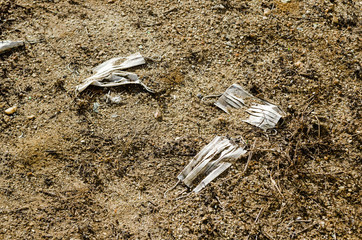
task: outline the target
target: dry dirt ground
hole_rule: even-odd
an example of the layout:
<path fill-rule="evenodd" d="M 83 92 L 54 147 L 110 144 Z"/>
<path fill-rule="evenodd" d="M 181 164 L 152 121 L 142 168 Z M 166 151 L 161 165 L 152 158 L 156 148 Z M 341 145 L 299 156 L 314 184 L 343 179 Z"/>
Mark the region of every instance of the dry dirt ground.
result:
<path fill-rule="evenodd" d="M 315 239 L 362 239 L 361 176 L 361 2 L 350 0 L 261 1 L 213 0 L 202 1 L 109 0 L 0 0 L 0 40 L 28 40 L 25 46 L 0 54 L 0 239 Z M 200 194 L 194 194 L 181 183 L 166 193 L 177 181 L 176 177 L 197 152 L 217 135 L 245 139 L 249 153 L 232 162 L 231 168 L 205 188 Z M 200 96 L 223 93 L 233 83 L 238 83 L 253 94 L 280 106 L 287 114 L 274 130 L 266 131 L 244 123 L 237 110 L 229 115 L 214 106 L 213 99 L 201 101 Z M 147 65 L 133 69 L 155 93 L 151 94 L 136 85 L 106 89 L 92 87 L 79 94 L 74 87 L 91 74 L 91 68 L 113 57 L 129 55 L 138 52 L 147 58 Z M 104 96 L 109 93 L 122 96 L 120 104 L 107 103 Z M 7 115 L 4 111 L 15 104 L 19 107 L 13 115 Z M 251 159 L 244 173 L 249 155 Z"/>

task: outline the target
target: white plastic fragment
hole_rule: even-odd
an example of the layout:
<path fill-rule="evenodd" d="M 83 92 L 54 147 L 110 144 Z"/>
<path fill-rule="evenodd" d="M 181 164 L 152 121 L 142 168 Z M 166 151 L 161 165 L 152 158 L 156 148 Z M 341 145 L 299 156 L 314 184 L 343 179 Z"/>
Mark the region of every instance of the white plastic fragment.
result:
<path fill-rule="evenodd" d="M 100 104 L 98 102 L 94 102 L 93 105 L 93 111 L 97 113 L 99 113 L 98 109 L 99 109 Z"/>
<path fill-rule="evenodd" d="M 222 173 L 232 165 L 231 163 L 220 163 L 219 166 L 203 179 L 200 184 L 195 187 L 193 191 L 196 193 L 197 193 L 200 191 L 208 184 Z"/>
<path fill-rule="evenodd" d="M 3 40 L 5 41 L 0 41 L 0 53 L 4 52 L 13 48 L 14 48 L 24 45 L 24 41 L 15 41 Z"/>
<path fill-rule="evenodd" d="M 246 111 L 250 114 L 250 116 L 247 120 L 243 120 L 243 121 L 255 126 L 262 128 L 264 130 L 271 129 L 269 128 L 274 128 L 280 119 L 280 118 L 284 116 L 284 112 L 278 107 L 272 104 L 268 104 L 262 105 L 263 104 L 260 104 L 253 106 Z"/>
<path fill-rule="evenodd" d="M 236 108 L 238 109 L 245 105 L 244 99 L 248 97 L 253 97 L 251 94 L 246 91 L 238 84 L 232 84 L 224 93 L 218 100 L 215 104 L 218 107 L 227 113 L 229 113 L 229 109 L 232 108 Z"/>
<path fill-rule="evenodd" d="M 247 151 L 239 146 L 233 141 L 225 137 L 217 136 L 197 154 L 178 176 L 178 179 L 190 187 L 194 185 L 196 180 L 200 179 L 202 177 L 204 178 L 196 187 L 193 191 L 197 193 L 205 187 L 209 183 L 227 169 L 232 164 L 220 162 L 225 159 L 231 158 L 236 159 Z"/>
<path fill-rule="evenodd" d="M 110 59 L 94 68 L 91 70 L 95 73 L 99 73 L 111 70 L 123 70 L 137 66 L 145 64 L 146 62 L 145 60 L 140 53 L 135 53 L 125 58 L 123 57 L 117 57 Z M 124 59 L 126 60 L 117 66 L 117 61 L 121 60 Z"/>
<path fill-rule="evenodd" d="M 130 72 L 122 71 L 123 70 L 144 64 L 146 63 L 145 60 L 140 53 L 136 53 L 125 58 L 121 57 L 113 58 L 101 64 L 93 69 L 94 75 L 84 80 L 83 83 L 77 86 L 76 90 L 80 92 L 84 91 L 88 86 L 93 85 L 101 87 L 111 87 L 129 84 L 138 84 L 143 86 L 148 92 L 154 92 L 141 82 L 136 74 Z M 126 59 L 121 64 L 117 65 L 118 61 L 122 59 Z"/>
<path fill-rule="evenodd" d="M 117 95 L 118 96 L 112 96 L 109 91 L 105 96 L 106 98 L 106 102 L 109 102 L 117 104 L 121 103 L 121 96 Z"/>

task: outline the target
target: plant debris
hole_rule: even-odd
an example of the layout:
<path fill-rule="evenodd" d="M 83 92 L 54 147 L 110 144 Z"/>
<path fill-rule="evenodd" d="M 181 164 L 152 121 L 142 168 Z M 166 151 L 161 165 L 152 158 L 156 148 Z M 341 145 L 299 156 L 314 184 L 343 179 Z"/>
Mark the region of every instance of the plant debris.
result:
<path fill-rule="evenodd" d="M 113 58 L 101 64 L 93 69 L 94 75 L 84 80 L 82 84 L 78 85 L 75 89 L 79 92 L 84 91 L 88 86 L 92 85 L 102 87 L 111 87 L 130 84 L 138 84 L 143 86 L 148 92 L 154 92 L 144 84 L 141 81 L 136 74 L 129 72 L 123 71 L 119 71 L 145 64 L 146 62 L 140 53 L 136 53 L 125 58 L 123 57 L 119 57 Z M 120 64 L 117 64 L 119 61 L 125 59 L 125 61 Z"/>
<path fill-rule="evenodd" d="M 233 141 L 225 137 L 217 136 L 194 157 L 191 161 L 178 176 L 178 179 L 182 181 L 189 187 L 193 186 L 196 181 L 204 176 L 207 176 L 192 190 L 197 193 L 205 187 L 209 183 L 232 165 L 230 163 L 220 162 L 223 160 L 229 158 L 237 159 L 242 155 L 246 153 L 246 150 L 239 146 Z"/>

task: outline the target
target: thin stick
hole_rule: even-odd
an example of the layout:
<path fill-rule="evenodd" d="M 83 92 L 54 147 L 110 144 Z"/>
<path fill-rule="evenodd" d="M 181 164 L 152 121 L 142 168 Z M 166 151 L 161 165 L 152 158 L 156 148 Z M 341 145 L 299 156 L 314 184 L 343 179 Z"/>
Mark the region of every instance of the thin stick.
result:
<path fill-rule="evenodd" d="M 262 234 L 266 237 L 271 240 L 274 240 L 274 238 L 269 235 L 266 231 L 262 230 Z"/>
<path fill-rule="evenodd" d="M 255 223 L 256 225 L 258 221 L 262 211 L 263 211 L 263 207 L 262 207 L 259 212 L 255 220 L 253 226 L 252 224 L 252 229 L 254 229 L 255 225 Z M 247 238 L 248 239 L 249 239 L 251 234 L 249 234 Z"/>
<path fill-rule="evenodd" d="M 219 203 L 222 209 L 224 209 L 223 205 L 217 196 L 215 196 L 215 197 Z"/>
<path fill-rule="evenodd" d="M 244 169 L 242 173 L 243 174 L 245 173 L 251 160 L 253 153 L 254 147 L 255 149 L 256 140 L 255 140 L 251 149 L 249 153 L 248 159 Z"/>
<path fill-rule="evenodd" d="M 318 124 L 318 138 L 320 138 L 320 122 L 317 116 L 315 115 L 316 120 L 317 118 Z"/>
<path fill-rule="evenodd" d="M 304 222 L 308 223 L 312 221 L 313 220 L 295 220 L 295 222 Z"/>
<path fill-rule="evenodd" d="M 261 212 L 262 214 L 263 208 L 264 207 L 262 207 L 259 212 L 254 222 L 255 223 L 257 223 L 259 219 Z"/>
<path fill-rule="evenodd" d="M 176 201 L 181 199 L 186 198 L 193 194 L 195 192 L 189 192 L 189 193 L 183 196 L 181 196 L 175 199 Z"/>
<path fill-rule="evenodd" d="M 307 103 L 305 107 L 301 113 L 301 114 L 305 114 L 304 113 L 310 105 L 314 100 L 315 97 L 313 96 L 307 100 Z"/>
<path fill-rule="evenodd" d="M 272 176 L 272 172 L 265 168 L 265 169 L 268 173 L 270 175 L 270 179 L 272 184 L 281 196 L 284 198 L 284 197 L 279 187 L 276 182 L 273 178 Z"/>
<path fill-rule="evenodd" d="M 312 224 L 311 225 L 296 233 L 295 234 L 296 237 L 297 235 L 306 231 L 312 228 L 316 225 L 318 224 L 314 223 Z"/>

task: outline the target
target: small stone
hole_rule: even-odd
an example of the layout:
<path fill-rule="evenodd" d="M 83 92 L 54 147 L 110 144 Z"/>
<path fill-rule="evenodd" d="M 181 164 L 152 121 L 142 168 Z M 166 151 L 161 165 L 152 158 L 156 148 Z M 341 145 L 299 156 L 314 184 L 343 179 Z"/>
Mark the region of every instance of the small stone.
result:
<path fill-rule="evenodd" d="M 215 6 L 213 6 L 212 9 L 215 10 L 224 10 L 225 8 L 225 6 L 221 4 Z"/>
<path fill-rule="evenodd" d="M 27 119 L 31 120 L 34 119 L 35 119 L 35 115 L 30 115 L 26 117 L 28 118 Z"/>
<path fill-rule="evenodd" d="M 269 16 L 271 14 L 271 10 L 269 8 L 265 8 L 264 11 L 264 16 Z"/>
<path fill-rule="evenodd" d="M 5 113 L 8 115 L 10 115 L 16 112 L 17 111 L 17 107 L 15 104 L 14 106 L 9 108 L 5 110 Z"/>
<path fill-rule="evenodd" d="M 162 113 L 158 108 L 154 114 L 155 119 L 158 121 L 162 121 L 163 115 L 162 117 Z"/>
<path fill-rule="evenodd" d="M 294 63 L 294 66 L 299 68 L 300 67 L 304 64 L 300 61 L 298 61 Z"/>
<path fill-rule="evenodd" d="M 115 2 L 115 0 L 108 0 L 109 5 L 110 4 Z"/>
<path fill-rule="evenodd" d="M 339 20 L 337 16 L 333 16 L 332 21 L 333 24 L 338 24 L 339 22 Z"/>
<path fill-rule="evenodd" d="M 6 115 L 5 115 L 3 119 L 5 123 L 8 123 L 10 121 L 10 117 Z"/>
<path fill-rule="evenodd" d="M 326 224 L 325 223 L 324 221 L 320 221 L 320 223 L 319 224 L 322 229 L 324 229 Z"/>
<path fill-rule="evenodd" d="M 227 122 L 227 120 L 223 117 L 219 117 L 218 119 L 218 123 L 222 124 L 226 124 Z"/>

